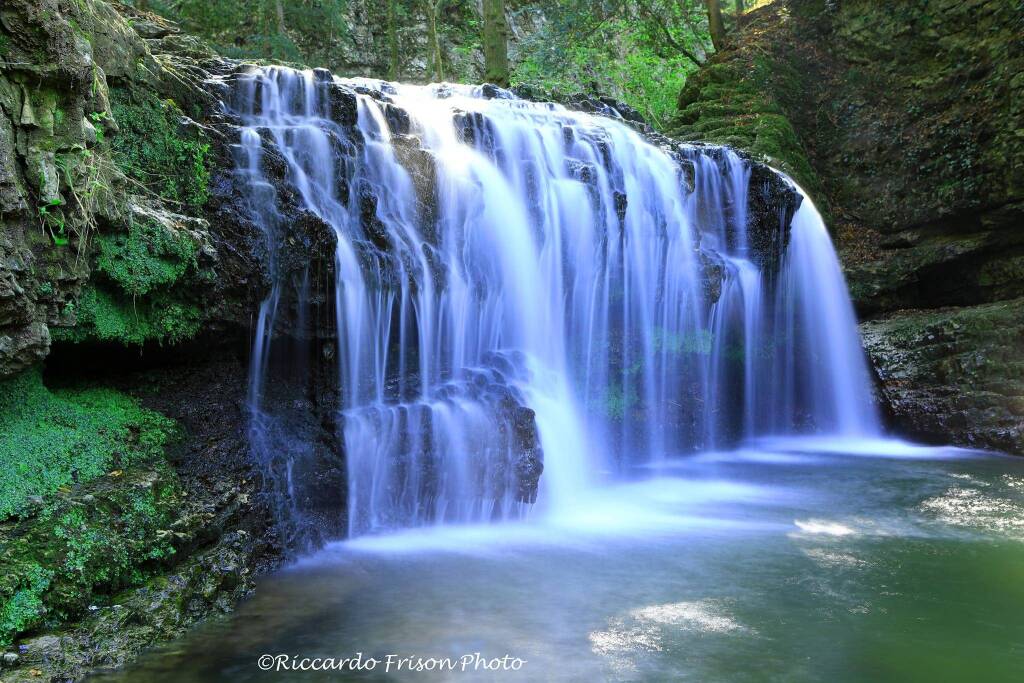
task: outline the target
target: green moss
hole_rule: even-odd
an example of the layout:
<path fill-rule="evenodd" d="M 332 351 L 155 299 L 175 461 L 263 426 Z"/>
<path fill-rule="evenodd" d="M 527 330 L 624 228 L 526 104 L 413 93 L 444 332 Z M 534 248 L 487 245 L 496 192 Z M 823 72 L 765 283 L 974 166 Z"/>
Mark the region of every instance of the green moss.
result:
<path fill-rule="evenodd" d="M 132 221 L 127 234 L 102 235 L 98 238 L 99 252 L 96 269 L 114 282 L 126 293 L 133 296 L 145 295 L 157 288 L 174 284 L 191 269 L 197 267 L 196 259 L 197 245 L 191 237 L 184 233 L 177 233 L 154 221 L 146 222 Z"/>
<path fill-rule="evenodd" d="M 77 490 L 78 497 L 56 496 L 35 516 L 0 529 L 4 542 L 0 560 L 0 647 L 9 644 L 17 635 L 47 625 L 54 625 L 84 612 L 91 603 L 105 601 L 104 595 L 145 582 L 174 551 L 168 528 L 175 518 L 175 510 L 182 500 L 176 476 L 166 463 L 156 462 L 149 466 L 113 473 Z"/>
<path fill-rule="evenodd" d="M 73 342 L 99 341 L 138 346 L 151 341 L 174 344 L 192 338 L 199 332 L 203 319 L 202 312 L 189 295 L 186 278 L 209 276 L 208 272 L 200 271 L 197 263 L 198 245 L 190 234 L 167 227 L 154 219 L 132 221 L 126 233 L 103 234 L 97 238 L 98 253 L 93 279 L 66 313 L 75 315 L 76 323 L 73 328 L 56 328 L 52 330 L 54 340 Z"/>
<path fill-rule="evenodd" d="M 47 570 L 35 563 L 31 563 L 22 567 L 16 588 L 10 591 L 0 609 L 0 644 L 7 644 L 14 635 L 36 625 L 46 613 L 43 597 L 53 578 L 53 572 Z"/>
<path fill-rule="evenodd" d="M 52 391 L 44 385 L 38 368 L 0 383 L 0 646 L 7 646 L 15 636 L 48 623 L 56 623 L 82 611 L 96 599 L 97 591 L 115 590 L 144 580 L 156 564 L 173 553 L 169 533 L 157 533 L 170 525 L 179 500 L 177 478 L 161 456 L 176 430 L 174 421 L 141 407 L 135 399 L 107 388 L 66 388 Z"/>
<path fill-rule="evenodd" d="M 0 519 L 24 511 L 30 497 L 48 495 L 67 485 L 86 482 L 110 470 L 159 455 L 174 430 L 174 423 L 154 412 L 144 409 L 132 398 L 110 389 L 66 389 L 52 392 L 44 386 L 39 370 L 32 370 L 0 383 L 0 492 Z"/>
<path fill-rule="evenodd" d="M 83 293 L 73 308 L 77 321 L 74 328 L 57 328 L 51 331 L 56 341 L 78 342 L 91 341 L 116 342 L 127 345 L 141 345 L 148 341 L 173 344 L 193 338 L 201 328 L 203 316 L 198 306 L 177 300 L 165 292 L 159 292 L 140 300 L 135 301 L 97 286 L 90 286 Z"/>
<path fill-rule="evenodd" d="M 698 140 L 731 146 L 748 152 L 790 175 L 815 196 L 821 196 L 821 185 L 808 160 L 807 155 L 795 130 L 779 102 L 799 89 L 799 77 L 791 65 L 760 55 L 748 62 L 742 54 L 734 52 L 723 54 L 692 77 L 679 97 L 680 111 L 671 129 L 672 134 L 684 140 Z"/>
<path fill-rule="evenodd" d="M 132 93 L 118 89 L 110 89 L 111 110 L 120 129 L 112 144 L 114 160 L 126 175 L 144 184 L 163 198 L 197 208 L 203 207 L 208 198 L 208 184 L 210 175 L 208 155 L 210 145 L 200 136 L 192 140 L 181 134 L 181 120 L 184 114 L 172 100 L 161 100 L 149 93 Z"/>

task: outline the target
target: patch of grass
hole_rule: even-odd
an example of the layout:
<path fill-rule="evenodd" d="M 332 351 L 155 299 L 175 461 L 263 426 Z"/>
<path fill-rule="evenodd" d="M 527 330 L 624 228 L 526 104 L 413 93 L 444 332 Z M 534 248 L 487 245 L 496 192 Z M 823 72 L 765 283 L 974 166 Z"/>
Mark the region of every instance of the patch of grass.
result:
<path fill-rule="evenodd" d="M 203 207 L 209 197 L 208 186 L 210 175 L 208 155 L 209 145 L 201 136 L 191 139 L 181 134 L 181 120 L 184 114 L 173 101 L 159 99 L 150 93 L 135 93 L 120 89 L 112 89 L 110 93 L 111 109 L 120 130 L 111 143 L 114 160 L 126 175 L 140 182 L 164 198 L 195 208 Z"/>
<path fill-rule="evenodd" d="M 40 371 L 32 370 L 0 383 L 0 519 L 24 512 L 32 496 L 45 497 L 65 487 L 86 482 L 111 470 L 159 456 L 174 432 L 174 422 L 152 411 L 142 408 L 135 399 L 113 390 L 97 388 L 51 391 L 43 384 Z"/>

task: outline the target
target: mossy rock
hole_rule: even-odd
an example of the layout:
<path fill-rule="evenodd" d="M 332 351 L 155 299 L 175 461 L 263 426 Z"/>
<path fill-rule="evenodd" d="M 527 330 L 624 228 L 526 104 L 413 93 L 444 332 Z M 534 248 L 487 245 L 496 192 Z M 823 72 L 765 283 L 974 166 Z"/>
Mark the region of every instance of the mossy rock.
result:
<path fill-rule="evenodd" d="M 761 53 L 742 50 L 731 50 L 717 54 L 711 62 L 691 77 L 679 97 L 679 112 L 670 127 L 670 134 L 682 140 L 703 141 L 726 145 L 745 151 L 789 175 L 816 198 L 823 197 L 821 184 L 809 161 L 808 156 L 780 101 L 782 93 L 799 87 L 798 81 L 793 78 L 793 67 Z"/>
<path fill-rule="evenodd" d="M 111 473 L 53 498 L 39 513 L 22 520 L 0 524 L 3 547 L 0 563 L 0 645 L 8 645 L 17 635 L 77 617 L 105 595 L 144 582 L 175 554 L 170 528 L 182 496 L 176 475 L 167 464 L 156 462 Z"/>
<path fill-rule="evenodd" d="M 209 197 L 210 163 L 208 157 L 210 146 L 204 135 L 195 127 L 186 127 L 187 117 L 173 100 L 162 100 L 150 91 L 115 88 L 110 91 L 111 107 L 118 131 L 112 142 L 112 152 L 114 160 L 124 173 L 156 193 L 162 198 L 196 209 L 203 208 Z"/>
<path fill-rule="evenodd" d="M 95 589 L 131 585 L 146 577 L 141 565 L 161 559 L 171 552 L 170 544 L 158 538 L 157 530 L 167 527 L 177 494 L 176 476 L 162 461 L 165 448 L 178 432 L 174 421 L 141 407 L 136 400 L 112 389 L 94 387 L 49 389 L 36 369 L 0 383 L 0 567 L 0 644 L 7 644 L 16 634 L 77 614 L 87 606 Z"/>
<path fill-rule="evenodd" d="M 71 388 L 52 391 L 43 384 L 40 370 L 34 369 L 0 383 L 0 502 L 0 519 L 26 511 L 32 499 L 47 496 L 64 487 L 86 482 L 109 471 L 158 456 L 174 432 L 174 422 L 154 412 L 141 407 L 136 400 L 114 390 L 101 388 Z"/>
<path fill-rule="evenodd" d="M 95 267 L 89 282 L 77 299 L 64 309 L 64 319 L 74 321 L 73 326 L 52 328 L 53 340 L 65 342 L 112 342 L 130 346 L 140 346 L 148 342 L 175 344 L 196 337 L 205 320 L 199 302 L 206 285 L 214 281 L 216 276 L 212 268 L 201 266 L 200 259 L 206 249 L 206 223 L 142 206 L 133 206 L 126 231 L 100 234 L 95 241 Z"/>
<path fill-rule="evenodd" d="M 69 307 L 77 321 L 73 328 L 54 328 L 51 332 L 54 341 L 79 343 L 93 341 L 118 343 L 131 346 L 140 346 L 148 342 L 176 344 L 194 337 L 199 333 L 204 319 L 201 309 L 196 304 L 178 300 L 168 293 L 162 293 L 136 300 L 105 287 L 92 285 L 85 289 L 77 302 Z"/>
<path fill-rule="evenodd" d="M 154 220 L 132 220 L 126 234 L 100 235 L 97 240 L 99 251 L 95 269 L 119 287 L 125 293 L 134 297 L 146 295 L 157 289 L 174 285 L 190 271 L 197 268 L 198 243 L 188 233 L 171 229 Z"/>

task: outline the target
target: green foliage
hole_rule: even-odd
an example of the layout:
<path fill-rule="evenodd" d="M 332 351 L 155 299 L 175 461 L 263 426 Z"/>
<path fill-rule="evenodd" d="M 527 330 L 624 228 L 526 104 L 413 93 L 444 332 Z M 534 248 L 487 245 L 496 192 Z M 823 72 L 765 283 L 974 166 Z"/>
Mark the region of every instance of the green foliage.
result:
<path fill-rule="evenodd" d="M 145 577 L 147 563 L 167 557 L 174 549 L 157 531 L 168 526 L 176 501 L 176 479 L 160 458 L 177 430 L 174 421 L 141 407 L 135 399 L 107 388 L 66 388 L 52 391 L 43 384 L 38 368 L 0 383 L 0 646 L 5 646 L 18 634 L 40 626 L 47 619 L 58 620 L 86 608 L 96 588 L 114 588 L 139 582 Z M 157 471 L 128 482 L 121 469 L 149 461 Z M 33 497 L 45 502 L 32 507 Z"/>
<path fill-rule="evenodd" d="M 38 370 L 32 370 L 0 383 L 0 491 L 0 519 L 24 511 L 30 497 L 50 495 L 62 487 L 85 482 L 112 469 L 158 456 L 173 433 L 174 423 L 154 412 L 144 409 L 132 398 L 109 389 L 68 389 L 52 392 L 44 386 Z"/>
<path fill-rule="evenodd" d="M 194 280 L 185 280 L 189 275 L 209 275 L 198 270 L 198 245 L 190 234 L 165 226 L 154 218 L 131 221 L 127 233 L 102 234 L 97 238 L 98 252 L 95 268 L 95 278 L 66 313 L 75 315 L 76 323 L 73 328 L 57 328 L 52 331 L 54 340 L 72 342 L 100 341 L 140 346 L 149 341 L 174 344 L 194 337 L 202 326 L 203 314 L 187 294 Z"/>
<path fill-rule="evenodd" d="M 150 93 L 129 92 L 121 89 L 111 89 L 111 108 L 120 130 L 111 143 L 114 161 L 126 175 L 145 185 L 165 199 L 185 204 L 193 208 L 201 208 L 207 202 L 210 173 L 208 158 L 209 146 L 202 138 L 190 139 L 181 135 L 180 124 L 183 114 L 172 100 L 160 100 Z M 102 127 L 97 126 L 98 134 Z"/>
<path fill-rule="evenodd" d="M 147 0 L 143 3 L 137 0 L 128 4 L 141 5 L 181 24 L 187 32 L 206 38 L 216 50 L 227 57 L 242 59 L 262 59 L 279 62 L 299 62 L 318 65 L 330 64 L 334 53 L 344 49 L 344 43 L 350 39 L 349 26 L 345 18 L 346 0 L 318 0 L 314 2 L 295 2 L 288 0 L 238 0 L 212 3 L 207 0 Z M 283 15 L 281 24 L 277 15 L 278 2 Z"/>
<path fill-rule="evenodd" d="M 63 212 L 60 207 L 62 203 L 60 199 L 54 199 L 37 207 L 37 212 L 40 219 L 52 238 L 55 245 L 60 246 L 66 246 L 69 242 L 66 221 Z"/>
<path fill-rule="evenodd" d="M 518 61 L 512 76 L 512 82 L 561 93 L 596 92 L 614 97 L 637 109 L 657 128 L 664 128 L 675 110 L 677 93 L 711 47 L 700 3 L 653 0 L 635 0 L 593 3 L 572 0 L 542 3 L 547 22 L 520 46 Z"/>
<path fill-rule="evenodd" d="M 100 235 L 97 240 L 100 251 L 95 268 L 115 283 L 126 293 L 134 297 L 145 295 L 157 288 L 174 284 L 190 270 L 196 268 L 197 245 L 190 236 L 169 229 L 155 221 L 132 221 L 127 234 Z"/>
<path fill-rule="evenodd" d="M 45 569 L 38 564 L 32 563 L 24 567 L 18 579 L 17 589 L 1 594 L 5 600 L 0 608 L 0 645 L 7 645 L 13 636 L 34 626 L 40 621 L 46 611 L 42 596 L 49 587 L 53 577 L 53 572 Z"/>
<path fill-rule="evenodd" d="M 82 612 L 94 601 L 103 601 L 102 592 L 111 592 L 142 583 L 174 551 L 168 531 L 180 500 L 177 477 L 165 463 L 155 462 L 149 467 L 111 473 L 82 488 L 80 497 L 58 496 L 49 501 L 38 514 L 3 528 L 4 541 L 0 564 L 0 646 L 6 646 L 18 634 L 72 617 Z"/>
<path fill-rule="evenodd" d="M 127 345 L 141 345 L 148 341 L 173 344 L 193 338 L 201 328 L 203 316 L 198 306 L 178 300 L 166 291 L 159 291 L 139 301 L 133 301 L 102 287 L 90 286 L 83 292 L 73 310 L 76 315 L 77 322 L 74 328 L 58 328 L 52 331 L 55 340 L 72 342 L 95 341 L 115 342 Z"/>

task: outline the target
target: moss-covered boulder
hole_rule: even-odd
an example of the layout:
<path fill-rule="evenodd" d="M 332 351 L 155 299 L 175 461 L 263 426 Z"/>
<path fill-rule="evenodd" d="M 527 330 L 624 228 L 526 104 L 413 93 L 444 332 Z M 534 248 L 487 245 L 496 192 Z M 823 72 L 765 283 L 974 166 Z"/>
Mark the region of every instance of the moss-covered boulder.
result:
<path fill-rule="evenodd" d="M 73 489 L 69 487 L 36 512 L 24 518 L 4 522 L 0 527 L 3 542 L 0 554 L 0 645 L 8 645 L 15 636 L 48 625 L 56 625 L 83 614 L 92 604 L 97 593 L 105 593 L 140 583 L 174 553 L 169 529 L 180 494 L 174 472 L 165 464 L 155 463 L 149 466 L 114 470 Z"/>

